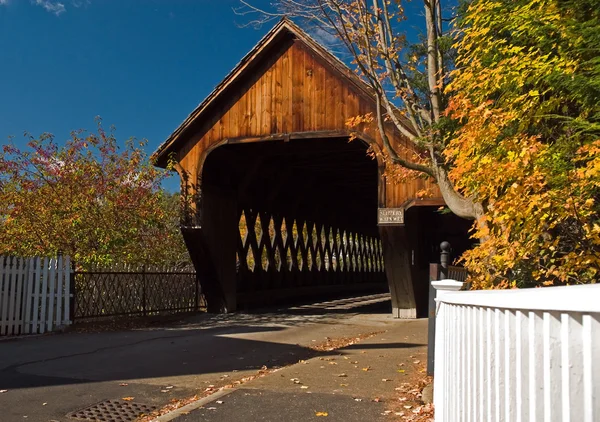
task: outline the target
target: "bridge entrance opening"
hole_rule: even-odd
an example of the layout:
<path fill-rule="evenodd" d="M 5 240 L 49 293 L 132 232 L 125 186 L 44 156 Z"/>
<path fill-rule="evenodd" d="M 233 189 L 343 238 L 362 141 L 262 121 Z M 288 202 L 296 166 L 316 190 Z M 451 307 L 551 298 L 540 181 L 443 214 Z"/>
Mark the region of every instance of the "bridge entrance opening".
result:
<path fill-rule="evenodd" d="M 349 142 L 347 137 L 326 139 L 309 139 L 231 144 L 218 147 L 208 155 L 202 173 L 202 183 L 205 199 L 202 205 L 204 210 L 225 203 L 231 208 L 235 208 L 235 220 L 228 222 L 236 227 L 234 253 L 228 247 L 229 259 L 235 260 L 236 308 L 245 308 L 292 301 L 310 297 L 324 298 L 349 294 L 387 291 L 382 247 L 377 226 L 378 186 L 378 165 L 376 160 L 368 156 L 366 144 L 359 140 Z M 220 198 L 212 205 L 211 198 Z"/>

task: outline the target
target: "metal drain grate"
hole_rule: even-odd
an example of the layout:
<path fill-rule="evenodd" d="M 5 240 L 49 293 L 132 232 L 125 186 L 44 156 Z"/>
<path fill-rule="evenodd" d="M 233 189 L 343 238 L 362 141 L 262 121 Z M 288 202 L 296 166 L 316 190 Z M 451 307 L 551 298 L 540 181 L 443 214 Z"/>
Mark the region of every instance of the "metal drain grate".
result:
<path fill-rule="evenodd" d="M 87 408 L 70 413 L 66 416 L 71 418 L 84 421 L 105 422 L 134 422 L 141 414 L 149 414 L 158 408 L 157 407 L 138 403 L 119 400 L 107 400 L 91 406 Z"/>

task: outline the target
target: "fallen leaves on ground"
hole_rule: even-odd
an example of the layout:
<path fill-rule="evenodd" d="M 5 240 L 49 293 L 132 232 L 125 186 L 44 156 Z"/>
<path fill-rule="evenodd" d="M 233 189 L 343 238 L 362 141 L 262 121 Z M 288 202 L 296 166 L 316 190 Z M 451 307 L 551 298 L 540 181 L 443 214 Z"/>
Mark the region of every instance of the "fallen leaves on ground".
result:
<path fill-rule="evenodd" d="M 317 412 L 314 414 L 318 417 L 326 417 L 328 416 L 328 412 Z"/>
<path fill-rule="evenodd" d="M 277 371 L 278 368 L 267 369 L 264 365 L 257 373 L 252 375 L 241 378 L 219 388 L 212 384 L 201 393 L 184 399 L 172 399 L 170 403 L 155 411 L 149 415 L 145 415 L 137 419 L 136 422 L 150 422 L 154 420 L 159 416 L 169 413 L 203 398 L 207 397 L 219 391 L 236 387 L 258 378 L 260 378 Z M 213 410 L 217 408 L 207 408 Z"/>
<path fill-rule="evenodd" d="M 379 331 L 375 332 L 372 332 L 360 334 L 356 336 L 348 337 L 332 338 L 326 337 L 326 341 L 321 343 L 309 345 L 308 347 L 313 350 L 318 351 L 332 351 L 341 348 L 349 346 L 359 342 L 363 340 L 385 332 L 386 331 Z"/>
<path fill-rule="evenodd" d="M 398 421 L 423 422 L 434 422 L 434 409 L 432 404 L 422 404 L 422 391 L 424 387 L 432 382 L 432 378 L 425 375 L 424 364 L 421 364 L 421 360 L 413 360 L 412 363 L 416 366 L 416 370 L 409 373 L 402 369 L 397 370 L 407 376 L 402 378 L 403 382 L 395 389 L 397 395 L 396 400 L 389 401 L 386 407 L 393 412 L 393 415 L 398 416 Z M 409 359 L 415 359 L 414 355 Z"/>

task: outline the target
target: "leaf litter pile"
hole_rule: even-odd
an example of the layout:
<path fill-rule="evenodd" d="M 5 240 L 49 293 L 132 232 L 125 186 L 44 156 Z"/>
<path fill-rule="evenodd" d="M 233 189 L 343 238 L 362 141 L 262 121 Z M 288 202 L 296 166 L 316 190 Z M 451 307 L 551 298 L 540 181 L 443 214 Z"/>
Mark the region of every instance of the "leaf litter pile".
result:
<path fill-rule="evenodd" d="M 368 333 L 360 334 L 356 336 L 335 338 L 326 337 L 326 341 L 315 345 L 309 345 L 308 347 L 314 351 L 325 352 L 336 350 L 345 347 L 349 346 L 366 339 L 370 338 L 374 336 L 386 332 L 384 331 L 377 331 Z"/>
<path fill-rule="evenodd" d="M 394 420 L 416 422 L 434 422 L 434 409 L 432 404 L 423 403 L 422 398 L 422 392 L 425 387 L 433 382 L 433 378 L 426 375 L 425 362 L 418 360 L 414 360 L 414 356 L 410 357 L 413 370 L 407 372 L 404 370 L 405 364 L 399 364 L 398 372 L 407 375 L 396 389 L 397 397 L 388 403 L 388 409 L 385 414 L 396 417 Z"/>

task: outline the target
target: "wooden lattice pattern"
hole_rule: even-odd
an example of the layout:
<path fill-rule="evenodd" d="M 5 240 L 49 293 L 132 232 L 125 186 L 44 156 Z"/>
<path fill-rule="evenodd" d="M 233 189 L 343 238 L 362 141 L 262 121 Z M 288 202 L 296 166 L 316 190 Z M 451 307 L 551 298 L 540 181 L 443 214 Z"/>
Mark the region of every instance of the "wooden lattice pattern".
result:
<path fill-rule="evenodd" d="M 382 246 L 379 239 L 328 225 L 297 219 L 287 218 L 247 209 L 240 212 L 237 252 L 238 278 L 241 290 L 248 290 L 248 279 L 259 280 L 258 286 L 254 282 L 254 289 L 277 287 L 282 278 L 289 277 L 292 273 L 310 275 L 310 277 L 300 277 L 296 284 L 337 284 L 349 282 L 378 281 L 384 276 Z"/>

